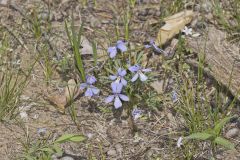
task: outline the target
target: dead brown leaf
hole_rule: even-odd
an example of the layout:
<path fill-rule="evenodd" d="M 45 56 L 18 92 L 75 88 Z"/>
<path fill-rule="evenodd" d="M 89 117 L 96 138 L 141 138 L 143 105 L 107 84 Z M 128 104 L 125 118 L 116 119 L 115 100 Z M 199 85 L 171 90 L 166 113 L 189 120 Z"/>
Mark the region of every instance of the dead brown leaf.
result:
<path fill-rule="evenodd" d="M 77 85 L 74 79 L 70 79 L 68 82 L 68 84 L 65 88 L 64 93 L 64 95 L 50 95 L 52 96 L 47 95 L 47 99 L 52 103 L 53 103 L 59 112 L 63 113 L 65 112 L 65 108 L 73 102 L 73 100 L 74 100 L 78 97 L 81 92 L 81 91 Z"/>
<path fill-rule="evenodd" d="M 186 10 L 178 13 L 172 16 L 165 18 L 164 20 L 166 24 L 162 27 L 160 29 L 158 33 L 156 41 L 155 41 L 157 45 L 162 45 L 166 43 L 166 42 L 172 38 L 177 34 L 189 23 L 190 23 L 194 16 L 194 12 L 190 10 Z"/>

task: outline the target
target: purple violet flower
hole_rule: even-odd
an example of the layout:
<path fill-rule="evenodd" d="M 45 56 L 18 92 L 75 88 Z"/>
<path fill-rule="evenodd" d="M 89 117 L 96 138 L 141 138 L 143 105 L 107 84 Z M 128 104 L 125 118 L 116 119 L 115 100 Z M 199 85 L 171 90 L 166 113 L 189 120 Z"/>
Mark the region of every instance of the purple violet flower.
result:
<path fill-rule="evenodd" d="M 150 68 L 144 69 L 140 66 L 137 64 L 128 68 L 132 73 L 136 73 L 135 74 L 131 80 L 131 82 L 135 82 L 139 77 L 142 82 L 147 80 L 149 78 L 143 73 L 150 72 L 151 72 L 151 69 Z"/>
<path fill-rule="evenodd" d="M 82 89 L 82 90 L 86 88 L 87 88 L 85 94 L 85 96 L 87 96 L 91 97 L 98 94 L 100 91 L 97 87 L 93 86 L 93 84 L 97 81 L 95 77 L 93 76 L 87 76 L 86 79 L 86 83 L 81 83 L 80 85 L 80 89 Z"/>
<path fill-rule="evenodd" d="M 124 41 L 120 40 L 118 40 L 116 46 L 109 47 L 107 52 L 110 54 L 110 58 L 114 58 L 116 55 L 118 51 L 125 52 L 127 51 L 126 43 Z"/>
<path fill-rule="evenodd" d="M 134 120 L 136 120 L 141 117 L 141 116 L 143 112 L 143 111 L 137 108 L 134 108 L 132 111 L 132 115 Z"/>
<path fill-rule="evenodd" d="M 150 40 L 149 44 L 144 45 L 145 47 L 145 48 L 149 49 L 147 48 L 152 48 L 154 51 L 155 52 L 159 54 L 162 53 L 163 53 L 164 55 L 165 51 L 157 46 L 153 40 Z"/>
<path fill-rule="evenodd" d="M 114 99 L 114 107 L 117 109 L 121 107 L 122 105 L 121 99 L 123 101 L 129 101 L 129 100 L 128 96 L 127 96 L 123 94 L 121 94 L 121 93 L 123 86 L 121 83 L 113 83 L 115 82 L 111 83 L 111 86 L 113 95 L 108 96 L 105 100 L 105 103 L 109 103 L 113 101 Z"/>
<path fill-rule="evenodd" d="M 178 100 L 178 95 L 176 91 L 173 91 L 172 94 L 172 99 L 173 103 L 176 103 Z"/>
<path fill-rule="evenodd" d="M 46 128 L 37 128 L 37 134 L 40 136 L 44 136 L 46 134 L 47 130 Z"/>
<path fill-rule="evenodd" d="M 121 68 L 120 68 L 116 71 L 118 72 L 114 75 L 111 75 L 109 78 L 112 80 L 116 80 L 113 82 L 120 83 L 124 86 L 128 85 L 127 84 L 127 82 L 124 78 L 124 77 L 127 73 L 126 70 L 125 70 Z"/>

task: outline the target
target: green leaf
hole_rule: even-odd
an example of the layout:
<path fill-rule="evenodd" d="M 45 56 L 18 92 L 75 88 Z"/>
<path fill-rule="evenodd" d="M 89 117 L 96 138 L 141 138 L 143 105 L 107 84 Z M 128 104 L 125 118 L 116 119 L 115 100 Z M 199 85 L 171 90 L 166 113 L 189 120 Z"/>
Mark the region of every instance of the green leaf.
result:
<path fill-rule="evenodd" d="M 97 65 L 97 57 L 98 59 L 97 50 L 97 44 L 95 40 L 93 40 L 92 45 L 93 54 L 94 64 L 95 68 Z"/>
<path fill-rule="evenodd" d="M 73 46 L 71 35 L 69 31 L 68 24 L 67 26 L 67 21 L 65 19 L 64 23 L 65 21 L 65 28 L 69 41 L 71 45 L 72 48 Z"/>
<path fill-rule="evenodd" d="M 45 152 L 46 152 L 50 154 L 53 154 L 54 152 L 54 150 L 50 148 L 43 148 L 39 150 Z"/>
<path fill-rule="evenodd" d="M 25 158 L 27 160 L 35 160 L 35 158 L 30 156 L 31 155 L 24 155 L 23 158 Z"/>
<path fill-rule="evenodd" d="M 226 148 L 227 148 L 231 150 L 235 149 L 235 148 L 234 144 L 229 141 L 228 140 L 221 137 L 218 137 L 214 139 L 214 143 L 224 146 Z"/>
<path fill-rule="evenodd" d="M 205 132 L 197 132 L 199 133 L 194 133 L 184 138 L 189 139 L 194 139 L 203 140 L 207 140 L 213 137 L 213 135 Z"/>
<path fill-rule="evenodd" d="M 56 154 L 62 156 L 63 152 L 61 148 L 60 148 L 58 144 L 54 144 L 52 147 L 55 152 L 56 153 L 58 153 Z"/>
<path fill-rule="evenodd" d="M 74 136 L 73 134 L 65 134 L 63 135 L 56 140 L 55 143 L 63 143 L 67 141 L 70 141 L 68 140 Z"/>
<path fill-rule="evenodd" d="M 71 142 L 80 142 L 85 140 L 86 139 L 85 136 L 79 135 L 77 135 L 71 138 L 70 139 Z"/>
<path fill-rule="evenodd" d="M 226 123 L 229 122 L 232 117 L 227 117 L 221 120 L 221 121 L 216 124 L 214 128 L 215 134 L 219 135 L 221 130 Z"/>
<path fill-rule="evenodd" d="M 85 140 L 85 137 L 81 135 L 70 134 L 67 134 L 63 135 L 56 140 L 55 143 L 63 143 L 69 141 L 75 142 L 79 142 Z"/>

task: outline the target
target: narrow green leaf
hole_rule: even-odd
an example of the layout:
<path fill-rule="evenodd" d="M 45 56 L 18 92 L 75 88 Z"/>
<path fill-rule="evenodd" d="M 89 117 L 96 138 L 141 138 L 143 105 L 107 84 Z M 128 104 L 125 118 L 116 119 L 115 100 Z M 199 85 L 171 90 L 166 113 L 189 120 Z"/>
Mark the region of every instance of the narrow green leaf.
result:
<path fill-rule="evenodd" d="M 72 19 L 70 29 L 71 27 L 70 31 L 71 29 L 71 35 L 69 29 L 67 25 L 67 23 L 65 20 L 65 30 L 66 30 L 69 41 L 73 50 L 74 58 L 76 67 L 80 74 L 82 81 L 85 81 L 86 79 L 84 67 L 80 51 L 79 49 L 81 37 L 83 30 L 83 24 L 82 22 L 81 27 L 80 26 L 79 32 L 77 36 L 76 34 L 74 26 L 75 28 L 73 13 L 72 11 Z"/>
<path fill-rule="evenodd" d="M 71 142 L 80 142 L 85 140 L 86 138 L 84 136 L 80 135 L 77 135 L 71 138 L 70 139 Z"/>
<path fill-rule="evenodd" d="M 50 148 L 43 148 L 39 150 L 45 152 L 46 152 L 50 154 L 53 154 L 54 152 L 54 150 Z"/>
<path fill-rule="evenodd" d="M 229 122 L 232 117 L 227 117 L 221 120 L 215 125 L 214 130 L 217 135 L 219 135 L 221 130 L 226 123 Z"/>
<path fill-rule="evenodd" d="M 35 158 L 30 156 L 31 155 L 24 155 L 23 157 L 27 160 L 35 160 Z"/>
<path fill-rule="evenodd" d="M 213 137 L 213 135 L 208 133 L 202 132 L 197 132 L 199 133 L 194 133 L 184 138 L 189 139 L 194 139 L 203 140 L 207 140 Z"/>
<path fill-rule="evenodd" d="M 67 26 L 67 21 L 65 19 L 64 23 L 65 21 L 65 28 L 69 41 L 71 45 L 71 47 L 73 47 L 71 35 L 69 31 L 68 24 Z"/>
<path fill-rule="evenodd" d="M 56 140 L 55 143 L 63 143 L 68 141 L 75 142 L 79 142 L 85 140 L 85 137 L 81 135 L 70 134 L 67 134 L 63 135 Z"/>
<path fill-rule="evenodd" d="M 93 54 L 94 64 L 95 68 L 97 65 L 97 57 L 98 59 L 97 52 L 97 45 L 95 41 L 96 40 L 93 40 L 92 45 Z"/>
<path fill-rule="evenodd" d="M 67 141 L 71 138 L 75 136 L 74 134 L 65 134 L 63 135 L 56 140 L 55 143 L 63 143 Z"/>
<path fill-rule="evenodd" d="M 226 148 L 227 148 L 231 150 L 235 149 L 235 147 L 233 143 L 232 143 L 228 140 L 221 137 L 218 137 L 214 139 L 214 143 L 219 144 L 225 147 Z"/>
<path fill-rule="evenodd" d="M 81 42 L 81 39 L 84 27 L 84 23 L 82 21 L 80 28 L 79 27 L 78 38 L 78 44 L 82 43 Z"/>
<path fill-rule="evenodd" d="M 54 144 L 52 147 L 56 154 L 57 152 L 58 155 L 62 155 L 63 153 L 62 149 L 60 148 L 58 144 Z"/>

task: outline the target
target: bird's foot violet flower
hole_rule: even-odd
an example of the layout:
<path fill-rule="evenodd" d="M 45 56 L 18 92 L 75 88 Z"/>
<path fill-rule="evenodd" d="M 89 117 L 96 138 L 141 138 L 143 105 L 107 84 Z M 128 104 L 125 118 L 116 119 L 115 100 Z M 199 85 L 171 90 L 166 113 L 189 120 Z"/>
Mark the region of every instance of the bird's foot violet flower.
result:
<path fill-rule="evenodd" d="M 86 96 L 92 97 L 93 96 L 99 94 L 100 90 L 96 87 L 92 85 L 97 81 L 95 77 L 93 76 L 87 76 L 86 79 L 86 83 L 81 83 L 80 85 L 80 89 L 82 89 L 82 90 L 86 88 L 85 95 Z"/>
<path fill-rule="evenodd" d="M 122 52 L 126 52 L 127 50 L 126 43 L 124 41 L 120 40 L 118 40 L 115 46 L 109 47 L 107 52 L 109 53 L 110 58 L 113 58 L 117 55 L 118 51 Z"/>
<path fill-rule="evenodd" d="M 38 135 L 43 137 L 47 132 L 47 129 L 45 128 L 37 128 L 37 133 Z"/>
<path fill-rule="evenodd" d="M 151 69 L 147 68 L 148 69 L 144 69 L 139 65 L 137 64 L 128 68 L 132 73 L 136 73 L 135 74 L 131 80 L 131 82 L 134 82 L 139 78 L 142 82 L 147 80 L 149 78 L 143 73 L 150 72 L 151 72 Z"/>
<path fill-rule="evenodd" d="M 172 99 L 173 103 L 176 103 L 178 100 L 178 95 L 176 91 L 173 91 L 172 94 Z"/>
<path fill-rule="evenodd" d="M 128 85 L 127 84 L 127 82 L 124 78 L 124 77 L 127 73 L 126 70 L 125 70 L 121 68 L 120 68 L 116 71 L 118 72 L 114 75 L 111 75 L 109 78 L 112 80 L 116 80 L 113 82 L 120 83 L 124 86 Z"/>
<path fill-rule="evenodd" d="M 164 50 L 158 47 L 153 40 L 150 40 L 149 44 L 144 45 L 145 47 L 145 48 L 149 49 L 147 48 L 152 48 L 154 52 L 159 53 L 157 54 L 162 54 L 160 53 L 165 54 L 166 54 Z"/>
<path fill-rule="evenodd" d="M 105 100 L 106 103 L 109 103 L 113 101 L 114 99 L 114 107 L 117 109 L 121 107 L 122 107 L 122 102 L 120 101 L 129 101 L 129 100 L 128 96 L 124 95 L 125 94 L 121 94 L 123 86 L 121 83 L 117 83 L 113 82 L 112 84 L 111 82 L 111 86 L 113 95 L 108 96 Z"/>
<path fill-rule="evenodd" d="M 143 111 L 137 108 L 134 108 L 132 111 L 132 116 L 134 120 L 136 120 L 141 117 L 141 116 L 143 112 Z"/>

